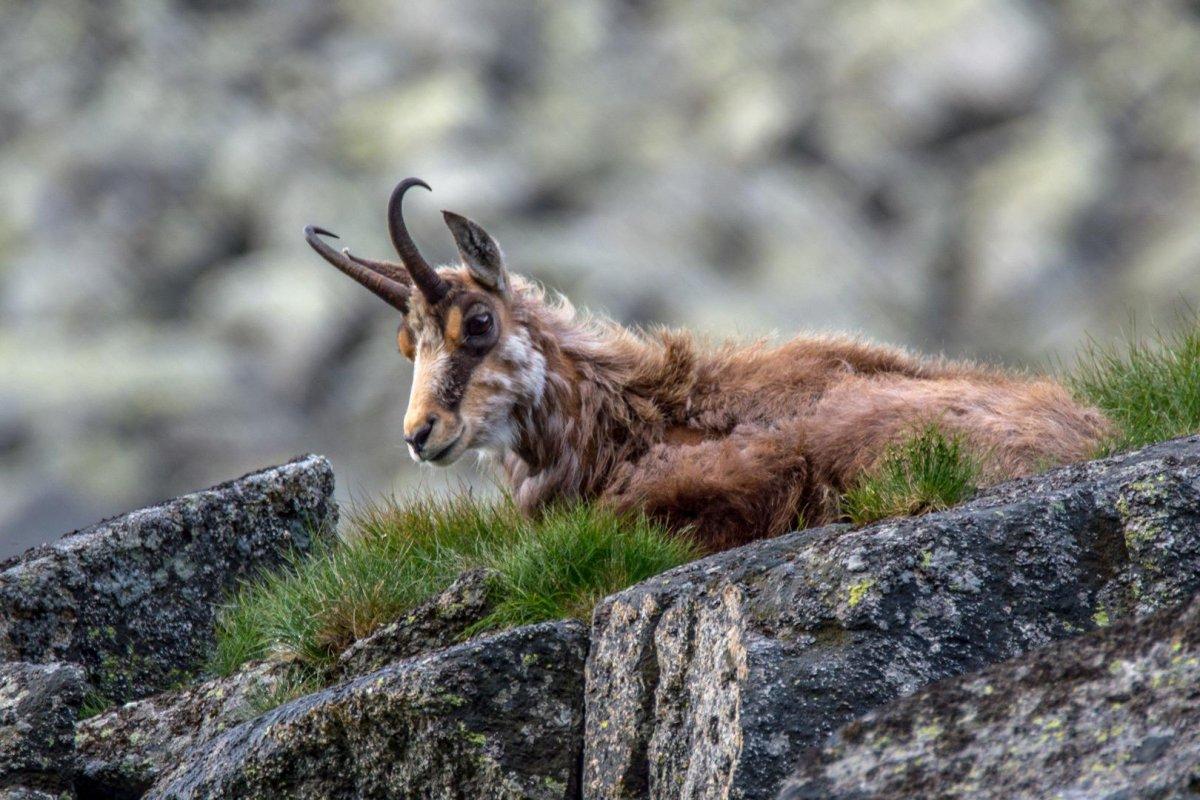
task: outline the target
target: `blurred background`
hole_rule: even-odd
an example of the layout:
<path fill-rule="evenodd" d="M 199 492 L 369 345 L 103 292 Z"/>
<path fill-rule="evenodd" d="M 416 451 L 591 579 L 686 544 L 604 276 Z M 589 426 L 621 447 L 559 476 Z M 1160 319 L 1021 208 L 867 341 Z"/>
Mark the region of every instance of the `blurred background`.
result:
<path fill-rule="evenodd" d="M 625 322 L 689 325 L 721 336 L 838 328 L 931 351 L 1045 369 L 1070 358 L 1088 335 L 1105 342 L 1136 318 L 1170 325 L 1173 308 L 1200 296 L 1200 3 L 1162 0 L 866 0 L 498 2 L 491 0 L 235 2 L 228 0 L 0 3 L 0 522 L 0 557 L 84 524 L 313 450 L 332 457 L 343 499 L 480 481 L 465 463 L 445 473 L 415 468 L 399 439 L 411 370 L 394 349 L 395 313 L 311 254 L 299 232 L 308 221 L 332 227 L 361 255 L 388 256 L 383 212 L 391 185 L 408 174 L 426 178 L 436 192 L 410 196 L 409 224 L 428 256 L 449 261 L 454 249 L 436 211 L 446 206 L 479 220 L 504 244 L 511 266 Z"/>

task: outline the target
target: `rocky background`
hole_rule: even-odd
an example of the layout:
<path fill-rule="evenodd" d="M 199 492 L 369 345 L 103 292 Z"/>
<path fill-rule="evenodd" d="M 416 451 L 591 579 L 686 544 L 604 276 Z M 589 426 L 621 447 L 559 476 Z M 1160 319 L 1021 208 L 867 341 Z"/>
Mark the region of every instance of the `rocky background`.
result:
<path fill-rule="evenodd" d="M 477 0 L 238 2 L 223 0 L 60 1 L 0 4 L 0 504 L 0 557 L 98 518 L 311 450 L 328 453 L 338 469 L 341 498 L 475 477 L 416 472 L 398 444 L 408 371 L 394 350 L 389 310 L 308 253 L 298 232 L 307 221 L 327 224 L 365 254 L 386 254 L 382 216 L 388 190 L 400 176 L 424 176 L 436 194 L 412 198 L 412 228 L 430 254 L 447 260 L 453 251 L 435 210 L 452 207 L 484 222 L 504 244 L 515 267 L 629 322 L 689 323 L 720 334 L 837 326 L 933 350 L 1043 365 L 1056 353 L 1067 360 L 1086 332 L 1107 340 L 1134 313 L 1169 323 L 1171 306 L 1200 292 L 1200 9 L 1184 0 L 1007 0 L 680 2 L 674 0 L 544 3 Z"/>

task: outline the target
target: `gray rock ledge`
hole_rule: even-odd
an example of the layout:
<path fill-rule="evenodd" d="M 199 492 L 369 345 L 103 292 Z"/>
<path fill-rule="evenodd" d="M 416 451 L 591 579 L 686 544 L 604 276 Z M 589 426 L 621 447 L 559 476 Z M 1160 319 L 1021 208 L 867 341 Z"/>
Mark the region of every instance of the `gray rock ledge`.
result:
<path fill-rule="evenodd" d="M 707 558 L 656 577 L 605 600 L 595 612 L 587 674 L 584 797 L 590 800 L 773 798 L 803 749 L 813 746 L 850 720 L 934 681 L 979 669 L 1058 640 L 1181 601 L 1200 590 L 1200 438 L 1192 437 L 998 486 L 965 505 L 938 514 L 886 521 L 858 530 L 838 525 L 782 536 Z"/>
<path fill-rule="evenodd" d="M 781 800 L 864 800 L 868 798 L 1103 798 L 1113 800 L 1196 797 L 1200 783 L 1200 601 L 1054 645 L 1012 661 L 930 687 L 845 726 L 820 750 L 807 752 L 797 775 L 781 795 Z"/>
<path fill-rule="evenodd" d="M 293 701 L 230 730 L 187 755 L 186 760 L 151 789 L 146 800 L 221 798 L 244 800 L 342 798 L 450 798 L 502 800 L 562 800 L 579 796 L 578 773 L 582 744 L 583 664 L 587 648 L 586 627 L 576 621 L 527 626 L 390 665 L 382 670 Z"/>
<path fill-rule="evenodd" d="M 82 664 L 95 691 L 113 701 L 122 702 L 157 692 L 179 682 L 203 661 L 212 642 L 214 607 L 239 580 L 280 563 L 289 551 L 307 551 L 314 531 L 334 528 L 337 517 L 331 466 L 322 456 L 308 456 L 205 490 L 111 519 L 0 564 L 0 660 L 67 661 Z"/>
<path fill-rule="evenodd" d="M 15 798 L 18 787 L 30 792 L 37 790 L 48 792 L 70 791 L 74 764 L 74 725 L 87 688 L 82 668 L 71 664 L 34 664 L 13 662 L 0 664 L 0 793 L 7 787 Z"/>

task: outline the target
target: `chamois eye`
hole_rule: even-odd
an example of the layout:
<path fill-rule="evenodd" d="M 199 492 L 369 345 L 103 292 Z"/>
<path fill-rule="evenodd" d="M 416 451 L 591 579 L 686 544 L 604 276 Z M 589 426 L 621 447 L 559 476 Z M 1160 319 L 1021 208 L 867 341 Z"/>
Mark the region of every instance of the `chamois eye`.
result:
<path fill-rule="evenodd" d="M 465 326 L 467 335 L 474 337 L 483 336 L 487 334 L 491 331 L 493 324 L 492 315 L 487 312 L 483 312 L 470 317 L 467 321 Z"/>

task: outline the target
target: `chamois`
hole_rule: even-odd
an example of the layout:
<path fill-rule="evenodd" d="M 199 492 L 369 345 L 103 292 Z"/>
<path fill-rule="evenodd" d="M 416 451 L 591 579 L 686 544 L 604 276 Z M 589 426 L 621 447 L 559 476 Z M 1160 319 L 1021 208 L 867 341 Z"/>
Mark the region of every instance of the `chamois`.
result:
<path fill-rule="evenodd" d="M 709 347 L 687 332 L 666 329 L 632 330 L 606 319 L 577 313 L 569 302 L 508 271 L 499 245 L 478 224 L 453 212 L 443 212 L 462 263 L 436 269 L 422 258 L 406 228 L 400 205 L 407 190 L 426 183 L 412 177 L 397 184 L 388 206 L 388 229 L 400 262 L 378 261 L 335 250 L 320 237 L 337 235 L 312 225 L 304 229 L 307 241 L 323 258 L 401 312 L 397 347 L 416 366 L 403 436 L 415 461 L 446 466 L 471 449 L 499 464 L 519 505 L 529 513 L 568 499 L 596 500 L 623 510 L 641 510 L 677 529 L 689 528 L 705 547 L 716 550 L 836 518 L 840 493 L 881 458 L 888 445 L 931 423 L 963 439 L 982 459 L 984 478 L 994 481 L 1087 457 L 1110 431 L 1110 423 L 1095 409 L 1079 405 L 1062 386 L 1047 378 L 1029 378 L 967 363 L 914 357 L 900 350 L 840 337 L 802 337 L 774 345 L 765 341 Z"/>

